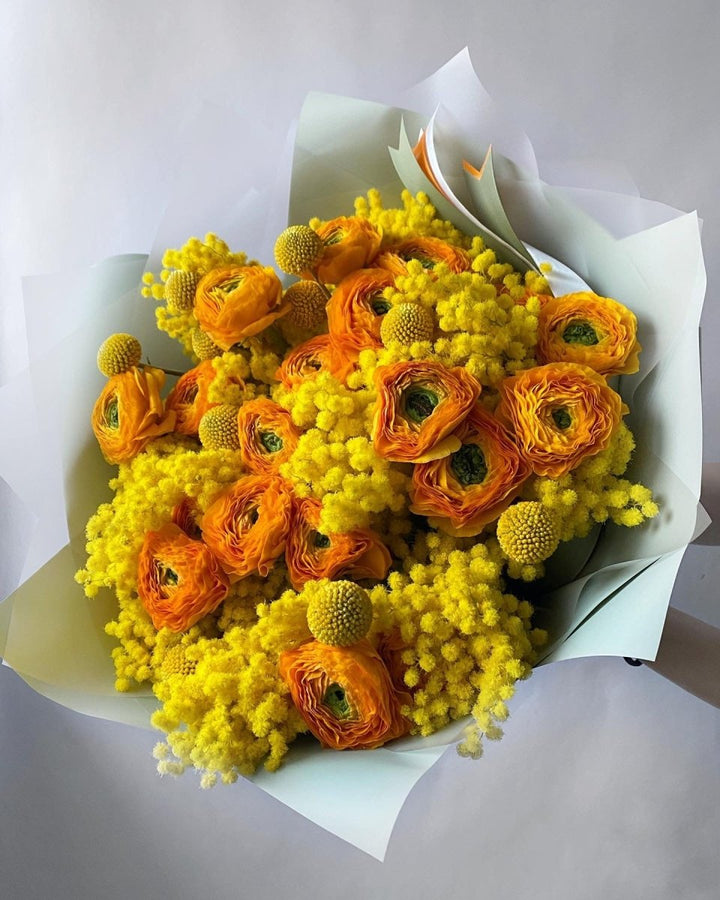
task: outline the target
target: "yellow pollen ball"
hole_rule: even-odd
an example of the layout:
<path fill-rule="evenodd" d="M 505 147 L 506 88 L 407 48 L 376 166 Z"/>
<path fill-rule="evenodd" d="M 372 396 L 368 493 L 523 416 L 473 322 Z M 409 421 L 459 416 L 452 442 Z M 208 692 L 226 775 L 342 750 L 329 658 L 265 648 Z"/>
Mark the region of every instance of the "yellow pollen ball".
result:
<path fill-rule="evenodd" d="M 191 334 L 192 349 L 196 356 L 201 360 L 205 360 L 213 358 L 222 354 L 222 349 L 216 345 L 208 335 L 199 328 L 194 328 Z"/>
<path fill-rule="evenodd" d="M 170 274 L 164 286 L 164 294 L 168 309 L 172 312 L 178 313 L 193 310 L 196 288 L 200 278 L 196 273 L 177 269 Z"/>
<path fill-rule="evenodd" d="M 515 504 L 509 507 L 500 517 L 497 524 L 497 538 L 504 553 L 512 560 L 525 565 L 535 564 L 548 558 L 558 547 L 560 536 L 559 528 L 554 516 L 544 508 L 541 503 L 528 501 Z"/>
<path fill-rule="evenodd" d="M 285 293 L 284 298 L 291 303 L 290 320 L 297 326 L 310 329 L 320 324 L 326 317 L 327 295 L 320 285 L 314 281 L 304 280 L 291 285 Z"/>
<path fill-rule="evenodd" d="M 239 439 L 237 418 L 238 414 L 238 407 L 223 404 L 212 408 L 205 413 L 200 422 L 198 432 L 199 438 L 203 446 L 207 449 L 215 450 L 224 449 L 239 449 L 240 444 Z"/>
<path fill-rule="evenodd" d="M 160 670 L 163 679 L 176 674 L 186 676 L 191 675 L 195 671 L 196 665 L 195 661 L 188 659 L 184 648 L 181 644 L 177 644 L 169 648 L 162 662 Z"/>
<path fill-rule="evenodd" d="M 279 267 L 288 274 L 299 275 L 306 271 L 311 270 L 317 265 L 323 253 L 324 247 L 322 239 L 310 226 L 289 226 L 277 239 L 274 250 L 275 258 Z"/>
<path fill-rule="evenodd" d="M 310 631 L 319 642 L 336 646 L 349 646 L 363 639 L 368 633 L 372 620 L 373 613 L 371 600 L 367 592 L 353 582 L 347 581 L 330 582 L 309 601 L 307 612 L 307 620 Z"/>
<path fill-rule="evenodd" d="M 122 333 L 116 333 L 107 338 L 99 349 L 97 357 L 98 369 L 108 378 L 126 371 L 139 364 L 141 358 L 142 350 L 140 342 L 133 335 Z"/>
<path fill-rule="evenodd" d="M 392 307 L 383 318 L 380 330 L 381 339 L 386 346 L 393 341 L 408 346 L 416 342 L 431 340 L 434 332 L 434 322 L 433 317 L 429 310 L 417 303 L 404 302 Z"/>

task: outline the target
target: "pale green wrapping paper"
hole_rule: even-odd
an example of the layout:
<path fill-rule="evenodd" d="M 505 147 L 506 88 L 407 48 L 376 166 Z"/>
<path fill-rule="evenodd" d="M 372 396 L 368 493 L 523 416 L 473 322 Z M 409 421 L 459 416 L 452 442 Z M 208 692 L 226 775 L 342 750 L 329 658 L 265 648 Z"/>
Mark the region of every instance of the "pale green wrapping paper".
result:
<path fill-rule="evenodd" d="M 351 213 L 354 197 L 376 186 L 387 202 L 397 202 L 404 183 L 412 190 L 427 190 L 440 212 L 468 233 L 481 233 L 502 257 L 524 267 L 552 260 L 551 286 L 557 294 L 586 288 L 620 299 L 638 315 L 643 350 L 639 375 L 621 379 L 619 389 L 632 409 L 629 421 L 639 444 L 629 476 L 652 486 L 661 507 L 660 517 L 638 529 L 597 528 L 588 539 L 564 545 L 553 562 L 539 613 L 554 631 L 544 662 L 591 655 L 655 657 L 674 580 L 685 547 L 706 522 L 698 508 L 701 464 L 701 419 L 698 332 L 705 282 L 697 216 L 676 214 L 660 225 L 617 239 L 557 189 L 541 182 L 528 138 L 504 120 L 480 85 L 464 53 L 411 93 L 420 113 L 335 96 L 310 94 L 297 129 L 289 205 L 291 224 Z M 84 522 L 108 495 L 107 482 L 114 470 L 103 462 L 89 426 L 89 412 L 104 382 L 94 366 L 97 347 L 113 330 L 138 333 L 152 362 L 168 367 L 187 368 L 176 345 L 154 328 L 153 303 L 140 297 L 138 287 L 147 257 L 131 254 L 63 278 L 63 295 L 73 299 L 58 312 L 56 276 L 29 279 L 26 288 L 31 365 L 29 374 L 0 389 L 0 411 L 17 407 L 31 390 L 37 413 L 22 420 L 18 446 L 42 447 L 24 466 L 0 451 L 0 473 L 7 532 L 16 535 L 2 547 L 11 577 L 25 566 L 26 581 L 0 606 L 0 648 L 5 662 L 41 694 L 84 713 L 147 728 L 156 703 L 151 692 L 115 693 L 111 641 L 102 630 L 115 611 L 110 592 L 88 601 L 72 576 L 84 561 Z M 408 738 L 373 752 L 333 753 L 302 740 L 278 773 L 259 772 L 253 779 L 261 788 L 325 828 L 382 860 L 399 810 L 414 784 L 461 733 L 461 722 L 428 739 Z M 174 192 L 172 218 L 163 220 L 151 257 L 154 261 L 181 217 L 190 224 L 197 186 L 186 176 L 184 189 Z M 411 146 L 427 126 L 431 155 L 456 203 L 443 198 L 428 182 L 412 155 Z M 228 221 L 228 200 L 224 183 L 204 181 L 200 233 L 216 209 L 218 223 Z M 231 200 L 238 217 L 231 226 L 243 235 L 258 227 L 258 207 L 269 200 L 256 192 Z M 595 191 L 597 202 L 623 222 L 625 204 L 631 204 L 633 218 L 643 214 L 642 200 Z M 63 505 L 67 518 L 28 549 L 27 537 L 35 515 L 43 522 Z M 492 142 L 494 149 L 480 183 L 463 173 L 462 158 L 479 169 Z M 52 474 L 48 505 L 39 502 L 36 487 L 43 458 L 45 481 Z M 219 113 L 214 107 L 199 114 L 214 122 Z M 202 126 L 187 133 L 208 133 Z"/>

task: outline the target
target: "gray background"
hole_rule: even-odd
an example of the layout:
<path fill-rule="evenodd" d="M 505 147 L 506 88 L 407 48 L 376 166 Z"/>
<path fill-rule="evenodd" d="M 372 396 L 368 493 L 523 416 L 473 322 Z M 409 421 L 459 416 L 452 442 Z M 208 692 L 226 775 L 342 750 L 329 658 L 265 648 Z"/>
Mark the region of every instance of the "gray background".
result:
<path fill-rule="evenodd" d="M 0 9 L 1 183 L 2 384 L 20 371 L 26 359 L 20 308 L 20 276 L 88 264 L 108 254 L 148 250 L 167 198 L 167 170 L 183 149 L 172 141 L 185 112 L 207 98 L 247 116 L 247 146 L 237 146 L 238 159 L 257 180 L 267 180 L 308 88 L 386 100 L 436 69 L 467 44 L 480 79 L 495 99 L 515 107 L 542 158 L 560 144 L 565 156 L 610 158 L 628 167 L 644 196 L 701 214 L 709 280 L 703 331 L 705 402 L 706 504 L 719 516 L 720 430 L 718 424 L 720 317 L 716 296 L 720 284 L 717 85 L 720 8 L 714 0 L 604 2 L 455 2 L 444 9 L 432 2 L 232 2 L 5 2 Z M 191 775 L 179 781 L 158 779 L 150 755 L 155 735 L 73 714 L 36 695 L 5 667 L 0 670 L 0 893 L 11 900 L 30 898 L 225 897 L 454 897 L 467 893 L 495 898 L 715 898 L 720 877 L 720 713 L 645 668 L 632 669 L 617 659 L 566 662 L 543 669 L 518 691 L 504 739 L 475 764 L 448 752 L 419 784 L 401 814 L 383 865 L 299 817 L 248 783 L 202 793 Z M 685 556 L 672 604 L 720 624 L 705 602 L 720 576 L 715 530 Z M 260 135 L 268 153 L 252 150 Z"/>

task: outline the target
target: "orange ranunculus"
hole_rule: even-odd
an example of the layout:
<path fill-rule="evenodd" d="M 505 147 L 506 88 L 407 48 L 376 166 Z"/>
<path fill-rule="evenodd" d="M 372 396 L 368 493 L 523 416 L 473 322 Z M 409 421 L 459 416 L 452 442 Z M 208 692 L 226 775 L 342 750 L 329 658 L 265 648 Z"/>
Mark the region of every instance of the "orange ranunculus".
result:
<path fill-rule="evenodd" d="M 326 536 L 318 531 L 322 503 L 315 499 L 297 499 L 293 500 L 293 517 L 285 554 L 286 562 L 293 587 L 299 591 L 307 581 L 325 578 L 332 579 L 342 574 L 352 579 L 384 579 L 391 565 L 391 555 L 376 533 L 370 530 L 360 529 L 345 533 Z"/>
<path fill-rule="evenodd" d="M 439 263 L 444 263 L 450 271 L 456 273 L 470 271 L 471 267 L 471 262 L 467 253 L 463 250 L 437 238 L 425 237 L 414 237 L 385 247 L 382 252 L 376 259 L 374 265 L 390 272 L 395 276 L 402 275 L 407 273 L 406 263 L 411 259 L 415 259 L 421 262 L 424 268 L 432 269 Z"/>
<path fill-rule="evenodd" d="M 286 388 L 291 389 L 321 371 L 327 372 L 343 383 L 356 366 L 358 351 L 343 337 L 334 338 L 326 333 L 308 340 L 292 349 L 284 359 L 275 376 Z"/>
<path fill-rule="evenodd" d="M 510 435 L 499 421 L 488 411 L 476 404 L 454 433 L 462 444 L 459 450 L 442 459 L 414 466 L 413 472 L 411 512 L 428 517 L 430 524 L 456 537 L 473 536 L 479 534 L 486 525 L 496 520 L 509 505 L 530 473 L 530 467 L 522 458 Z"/>
<path fill-rule="evenodd" d="M 202 540 L 202 533 L 199 522 L 200 514 L 195 500 L 185 495 L 173 508 L 171 515 L 172 522 L 180 528 L 186 535 L 194 540 Z"/>
<path fill-rule="evenodd" d="M 201 523 L 204 540 L 219 560 L 224 570 L 233 576 L 242 577 L 257 571 L 262 577 L 267 575 L 276 560 L 284 551 L 291 518 L 292 493 L 287 483 L 282 478 L 250 475 L 242 478 L 221 494 L 206 511 Z"/>
<path fill-rule="evenodd" d="M 177 525 L 169 523 L 156 532 L 147 532 L 138 559 L 138 594 L 156 629 L 166 627 L 175 632 L 185 631 L 206 615 L 216 609 L 228 594 L 229 582 L 212 552 L 203 542 L 190 539 Z"/>
<path fill-rule="evenodd" d="M 378 394 L 373 425 L 373 440 L 375 449 L 379 455 L 391 461 L 419 463 L 441 458 L 460 448 L 460 440 L 451 434 L 474 406 L 482 387 L 462 366 L 450 369 L 440 363 L 431 361 L 412 361 L 396 363 L 378 368 L 375 373 L 375 384 Z"/>
<path fill-rule="evenodd" d="M 573 363 L 552 363 L 523 371 L 504 380 L 500 387 L 500 402 L 496 414 L 510 425 L 521 453 L 537 475 L 558 477 L 572 470 L 585 458 L 606 449 L 627 410 L 620 396 L 608 386 L 604 378 L 589 367 Z"/>
<path fill-rule="evenodd" d="M 212 360 L 205 360 L 181 376 L 178 380 L 166 399 L 166 409 L 174 411 L 176 415 L 175 432 L 186 435 L 197 436 L 200 422 L 203 416 L 209 409 L 219 404 L 209 402 L 208 396 L 209 389 L 216 375 Z"/>
<path fill-rule="evenodd" d="M 242 266 L 230 265 L 210 270 L 199 282 L 195 293 L 194 315 L 203 331 L 222 349 L 227 351 L 235 344 L 260 332 L 290 310 L 290 303 L 282 303 L 282 285 L 272 268 L 259 266 Z"/>
<path fill-rule="evenodd" d="M 107 461 L 114 464 L 132 459 L 153 439 L 173 431 L 176 418 L 175 412 L 164 410 L 160 392 L 165 380 L 165 373 L 159 369 L 146 366 L 132 368 L 110 378 L 95 404 L 91 415 L 91 424 L 103 454 Z"/>
<path fill-rule="evenodd" d="M 321 224 L 315 229 L 325 245 L 323 253 L 316 270 L 317 278 L 323 283 L 336 285 L 352 272 L 365 267 L 374 259 L 381 245 L 381 235 L 369 221 L 358 217 L 339 217 Z"/>
<path fill-rule="evenodd" d="M 540 362 L 572 362 L 588 366 L 603 375 L 622 374 L 632 374 L 639 370 L 639 355 L 641 347 L 637 340 L 637 321 L 635 315 L 623 305 L 612 299 L 602 297 L 590 292 L 580 292 L 550 299 L 543 305 L 539 318 L 538 343 L 538 358 Z"/>
<path fill-rule="evenodd" d="M 242 404 L 238 413 L 238 431 L 242 461 L 249 472 L 258 475 L 268 475 L 277 473 L 280 465 L 288 460 L 296 448 L 301 433 L 293 423 L 289 412 L 268 398 L 259 398 Z"/>
<path fill-rule="evenodd" d="M 314 736 L 326 747 L 333 749 L 373 749 L 405 734 L 409 729 L 409 722 L 401 715 L 401 705 L 410 703 L 410 695 L 396 692 L 382 659 L 367 641 L 363 640 L 351 646 L 341 647 L 331 646 L 312 641 L 280 654 L 279 673 L 288 686 L 294 703 Z"/>
<path fill-rule="evenodd" d="M 330 334 L 334 337 L 345 337 L 350 345 L 358 351 L 368 347 L 381 347 L 380 328 L 383 317 L 392 305 L 382 297 L 384 289 L 394 284 L 394 278 L 390 273 L 380 269 L 361 269 L 347 276 L 336 288 L 327 304 L 328 323 Z"/>

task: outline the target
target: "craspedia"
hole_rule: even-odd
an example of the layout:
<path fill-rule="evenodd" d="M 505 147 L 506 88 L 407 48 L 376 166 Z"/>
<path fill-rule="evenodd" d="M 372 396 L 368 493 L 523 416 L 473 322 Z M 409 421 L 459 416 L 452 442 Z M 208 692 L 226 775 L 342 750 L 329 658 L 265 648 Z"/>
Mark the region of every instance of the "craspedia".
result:
<path fill-rule="evenodd" d="M 528 501 L 512 505 L 502 513 L 497 524 L 497 538 L 504 553 L 511 559 L 521 564 L 528 565 L 538 563 L 548 558 L 556 550 L 559 543 L 560 535 L 558 524 L 554 516 L 544 508 L 540 502 Z"/>
<path fill-rule="evenodd" d="M 199 276 L 193 272 L 182 270 L 175 270 L 169 276 L 164 287 L 164 294 L 169 311 L 178 313 L 190 311 L 193 307 L 195 298 L 196 287 L 199 281 Z"/>
<path fill-rule="evenodd" d="M 237 418 L 239 408 L 225 403 L 212 408 L 205 413 L 200 422 L 198 430 L 198 436 L 203 446 L 207 449 L 230 449 L 235 450 L 240 448 Z"/>
<path fill-rule="evenodd" d="M 177 644 L 169 648 L 162 661 L 160 669 L 162 678 L 166 678 L 172 675 L 178 675 L 187 676 L 193 674 L 196 668 L 196 661 L 188 659 L 185 649 L 182 644 Z"/>
<path fill-rule="evenodd" d="M 222 349 L 215 344 L 209 336 L 199 328 L 194 328 L 191 334 L 192 348 L 196 356 L 201 360 L 205 360 L 213 358 L 222 354 Z"/>
<path fill-rule="evenodd" d="M 310 329 L 320 324 L 326 317 L 326 306 L 328 298 L 321 285 L 316 282 L 308 280 L 304 280 L 291 285 L 284 294 L 284 299 L 290 302 L 291 308 L 289 318 L 294 324 L 302 328 Z"/>
<path fill-rule="evenodd" d="M 307 616 L 308 627 L 318 642 L 335 646 L 349 646 L 363 639 L 367 634 L 371 625 L 373 612 L 370 598 L 366 591 L 353 582 L 347 581 L 328 582 L 308 603 Z"/>
<path fill-rule="evenodd" d="M 129 334 L 123 333 L 116 333 L 107 338 L 98 350 L 97 359 L 98 369 L 108 378 L 122 373 L 139 364 L 142 353 L 141 345 L 137 338 Z"/>
<path fill-rule="evenodd" d="M 432 339 L 434 328 L 434 320 L 429 310 L 417 303 L 405 302 L 392 307 L 383 318 L 380 328 L 380 335 L 383 342 L 386 346 L 393 340 L 407 346 L 419 341 L 428 341 Z"/>
<path fill-rule="evenodd" d="M 275 244 L 274 252 L 276 261 L 281 270 L 289 274 L 300 275 L 304 272 L 314 270 L 322 255 L 324 247 L 323 242 L 319 235 L 308 226 L 290 226 L 281 233 Z"/>

